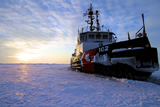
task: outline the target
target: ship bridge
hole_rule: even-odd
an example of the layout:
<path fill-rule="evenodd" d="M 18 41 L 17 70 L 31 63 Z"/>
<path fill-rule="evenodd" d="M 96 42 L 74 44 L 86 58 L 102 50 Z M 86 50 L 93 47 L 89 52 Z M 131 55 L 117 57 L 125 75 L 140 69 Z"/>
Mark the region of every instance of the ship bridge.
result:
<path fill-rule="evenodd" d="M 100 46 L 106 45 L 109 44 L 113 44 L 111 43 L 116 42 L 116 39 L 114 35 L 116 35 L 112 32 L 108 32 L 98 31 L 99 32 L 95 31 L 94 32 L 92 31 L 89 31 L 85 32 L 81 33 L 80 32 L 79 37 L 77 41 L 76 50 L 76 55 L 81 54 L 79 53 L 83 53 L 88 50 L 96 48 Z"/>

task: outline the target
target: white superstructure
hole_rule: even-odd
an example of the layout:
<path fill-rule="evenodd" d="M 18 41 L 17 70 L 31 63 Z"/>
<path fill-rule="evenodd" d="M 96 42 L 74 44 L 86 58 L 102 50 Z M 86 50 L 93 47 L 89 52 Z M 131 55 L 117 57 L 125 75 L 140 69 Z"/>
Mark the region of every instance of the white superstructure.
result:
<path fill-rule="evenodd" d="M 96 48 L 100 46 L 110 44 L 116 41 L 114 34 L 115 35 L 113 32 L 104 32 L 98 31 L 100 32 L 94 31 L 96 32 L 89 32 L 79 33 L 79 35 L 77 41 L 76 47 L 76 51 L 75 55 L 80 55 L 78 54 L 83 53 L 88 50 Z"/>

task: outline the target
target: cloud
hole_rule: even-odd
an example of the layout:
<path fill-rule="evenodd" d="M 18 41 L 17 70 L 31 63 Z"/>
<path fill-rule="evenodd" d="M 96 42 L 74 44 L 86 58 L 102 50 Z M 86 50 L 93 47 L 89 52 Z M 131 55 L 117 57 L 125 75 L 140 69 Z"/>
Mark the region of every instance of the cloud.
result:
<path fill-rule="evenodd" d="M 51 3 L 51 7 L 46 1 L 41 2 L 43 3 L 38 3 L 35 1 L 30 1 L 24 2 L 25 1 L 20 1 L 14 4 L 3 3 L 6 4 L 6 8 L 1 8 L 0 10 L 3 14 L 3 17 L 0 17 L 2 19 L 0 25 L 0 32 L 2 32 L 5 36 L 9 36 L 10 40 L 6 43 L 6 39 L 4 45 L 8 46 L 10 46 L 5 44 L 15 44 L 18 42 L 16 41 L 22 41 L 26 43 L 24 44 L 30 44 L 27 42 L 37 42 L 42 41 L 42 45 L 46 40 L 49 43 L 55 40 L 55 41 L 60 37 L 64 39 L 69 40 L 71 44 L 73 40 L 71 38 L 74 36 L 69 36 L 74 34 L 75 33 L 72 29 L 74 28 L 74 24 L 72 23 L 72 19 L 76 17 L 76 15 L 71 15 L 71 13 L 65 10 L 57 10 L 63 7 L 67 9 L 70 9 L 71 5 L 67 3 L 62 3 L 57 1 L 56 4 Z M 44 6 L 43 4 L 47 5 L 45 7 L 47 8 L 41 8 Z M 12 47 L 15 46 L 16 48 L 16 45 L 12 45 Z"/>

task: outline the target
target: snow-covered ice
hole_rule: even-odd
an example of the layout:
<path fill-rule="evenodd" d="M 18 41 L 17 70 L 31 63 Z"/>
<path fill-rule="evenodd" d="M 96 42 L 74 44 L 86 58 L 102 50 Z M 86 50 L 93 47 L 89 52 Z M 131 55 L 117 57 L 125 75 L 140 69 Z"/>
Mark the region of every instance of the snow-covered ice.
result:
<path fill-rule="evenodd" d="M 0 64 L 0 107 L 12 106 L 13 107 L 41 107 L 45 106 L 50 107 L 56 106 L 61 107 L 69 107 L 67 106 L 76 107 L 83 107 L 81 106 L 88 107 L 128 107 L 132 106 L 139 107 L 150 107 L 148 106 L 158 107 L 160 104 L 160 85 L 157 85 L 160 79 L 160 71 L 154 72 L 148 80 L 154 82 L 154 83 L 131 80 L 125 79 L 119 79 L 115 78 L 98 76 L 96 75 L 73 71 L 70 69 L 68 64 L 9 64 Z M 156 82 L 157 84 L 153 84 Z"/>

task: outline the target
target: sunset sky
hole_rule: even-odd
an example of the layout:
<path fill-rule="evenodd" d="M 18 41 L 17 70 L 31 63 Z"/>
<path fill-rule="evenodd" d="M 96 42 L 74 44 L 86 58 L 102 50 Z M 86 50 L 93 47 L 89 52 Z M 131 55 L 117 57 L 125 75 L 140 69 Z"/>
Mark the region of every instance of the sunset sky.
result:
<path fill-rule="evenodd" d="M 152 46 L 158 48 L 159 56 L 160 58 L 160 0 L 0 0 L 0 63 L 58 63 L 69 64 L 70 62 L 71 54 L 73 53 L 76 46 L 76 39 L 78 34 L 77 31 L 79 30 L 77 29 L 87 25 L 84 21 L 83 13 L 88 9 L 91 2 L 94 10 L 100 10 L 100 24 L 111 28 L 113 32 L 117 35 L 118 41 L 127 40 L 127 32 L 130 32 L 131 38 L 135 38 L 135 34 L 142 26 L 142 19 L 141 14 L 144 13 L 145 18 L 146 32 Z"/>

